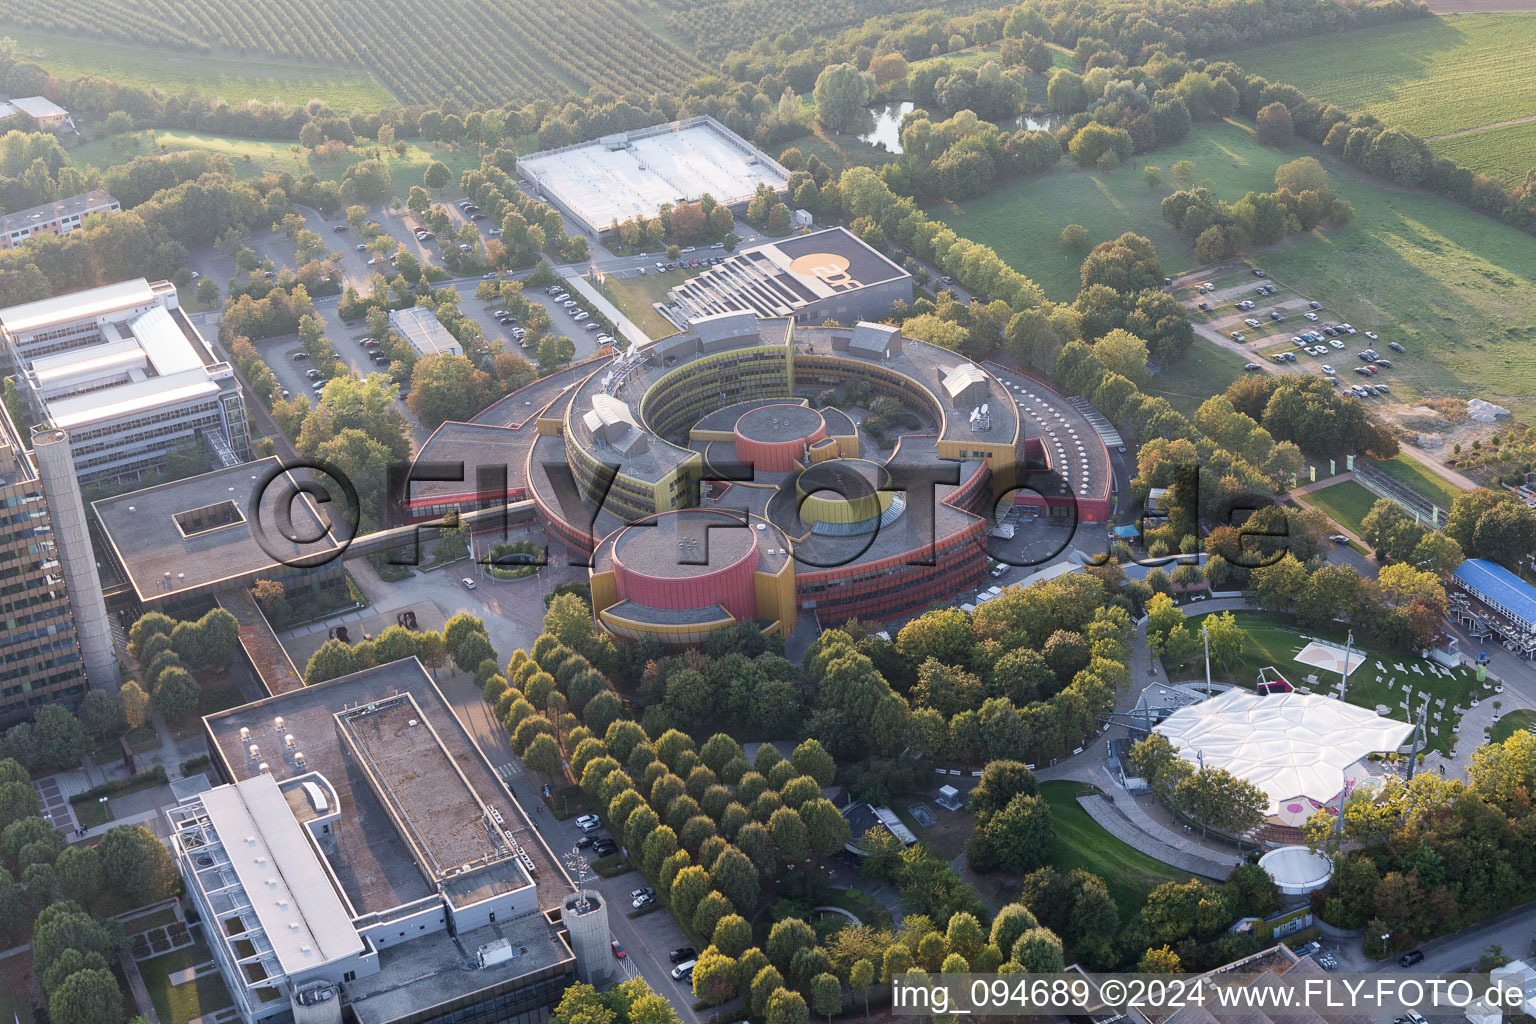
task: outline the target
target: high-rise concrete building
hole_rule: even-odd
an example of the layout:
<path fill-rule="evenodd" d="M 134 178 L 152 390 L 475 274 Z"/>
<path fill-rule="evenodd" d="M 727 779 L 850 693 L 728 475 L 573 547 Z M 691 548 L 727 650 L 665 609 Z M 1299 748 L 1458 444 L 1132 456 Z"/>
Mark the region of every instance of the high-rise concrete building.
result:
<path fill-rule="evenodd" d="M 0 724 L 14 721 L 47 704 L 77 705 L 89 683 L 114 691 L 119 683 L 117 664 L 78 489 L 69 460 L 66 438 L 48 437 L 36 452 L 29 452 L 5 410 L 0 407 Z"/>
<path fill-rule="evenodd" d="M 231 466 L 249 459 L 250 447 L 242 392 L 231 365 L 217 357 L 179 307 L 175 286 L 165 281 L 151 283 L 141 278 L 0 310 L 0 339 L 22 386 L 30 423 L 39 431 L 67 431 L 76 474 L 84 483 L 130 478 L 162 467 L 169 453 L 189 442 L 207 447 L 216 465 Z"/>

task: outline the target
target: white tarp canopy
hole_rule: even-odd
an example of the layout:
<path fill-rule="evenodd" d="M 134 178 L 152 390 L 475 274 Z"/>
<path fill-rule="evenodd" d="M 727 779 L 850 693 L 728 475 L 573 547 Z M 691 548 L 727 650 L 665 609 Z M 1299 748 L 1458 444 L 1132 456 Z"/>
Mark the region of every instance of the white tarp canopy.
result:
<path fill-rule="evenodd" d="M 1307 693 L 1260 694 L 1236 688 L 1176 711 L 1154 729 L 1166 737 L 1185 759 L 1193 762 L 1202 754 L 1205 766 L 1223 769 L 1256 785 L 1269 798 L 1268 815 L 1277 815 L 1286 801 L 1304 797 L 1325 804 L 1344 788 L 1346 769 L 1369 753 L 1399 749 L 1412 732 L 1412 726 L 1336 699 Z"/>

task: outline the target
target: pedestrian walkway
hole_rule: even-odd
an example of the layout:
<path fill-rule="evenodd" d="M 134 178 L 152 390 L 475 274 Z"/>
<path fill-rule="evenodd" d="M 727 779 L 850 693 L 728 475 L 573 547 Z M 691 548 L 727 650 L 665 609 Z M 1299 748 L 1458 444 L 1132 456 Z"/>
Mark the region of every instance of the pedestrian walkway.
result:
<path fill-rule="evenodd" d="M 78 826 L 69 798 L 91 788 L 89 781 L 83 771 L 73 770 L 47 776 L 34 781 L 34 787 L 37 791 L 42 813 L 54 828 L 74 832 Z"/>
<path fill-rule="evenodd" d="M 1239 861 L 1235 856 L 1229 861 L 1214 861 L 1207 850 L 1186 841 L 1183 836 L 1168 831 L 1138 808 L 1136 799 L 1128 795 L 1114 803 L 1095 793 L 1089 797 L 1077 797 L 1078 804 L 1108 832 L 1123 843 L 1167 864 L 1223 882 Z"/>

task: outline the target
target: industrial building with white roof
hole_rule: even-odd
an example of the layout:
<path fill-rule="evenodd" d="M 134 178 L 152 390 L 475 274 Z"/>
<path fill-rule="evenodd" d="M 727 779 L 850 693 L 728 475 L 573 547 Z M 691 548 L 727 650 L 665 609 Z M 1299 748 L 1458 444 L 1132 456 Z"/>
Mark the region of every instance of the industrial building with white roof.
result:
<path fill-rule="evenodd" d="M 580 224 L 595 238 L 636 217 L 655 218 L 663 205 L 696 201 L 707 194 L 719 203 L 740 212 L 764 182 L 780 194 L 787 190 L 789 171 L 711 117 L 703 116 L 604 137 L 597 140 L 518 158 L 518 171 L 537 186 L 543 197 Z"/>
<path fill-rule="evenodd" d="M 11 307 L 0 312 L 0 332 L 9 362 L 20 376 L 33 430 L 67 430 L 77 474 L 82 481 L 133 478 L 160 467 L 171 450 L 190 441 L 207 447 L 219 465 L 234 466 L 251 457 L 243 394 L 231 365 L 217 357 L 179 307 L 175 286 L 165 281 L 152 283 L 141 278 Z"/>

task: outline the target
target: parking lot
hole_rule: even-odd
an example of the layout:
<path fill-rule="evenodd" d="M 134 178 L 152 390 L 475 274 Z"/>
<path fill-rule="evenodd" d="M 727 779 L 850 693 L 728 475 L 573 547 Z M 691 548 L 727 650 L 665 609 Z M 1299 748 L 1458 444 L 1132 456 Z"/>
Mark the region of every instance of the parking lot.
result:
<path fill-rule="evenodd" d="M 1352 324 L 1341 314 L 1282 282 L 1275 281 L 1259 268 L 1240 263 L 1200 272 L 1175 280 L 1169 290 L 1189 308 L 1196 330 L 1205 337 L 1251 358 L 1250 370 L 1317 374 L 1329 377 L 1361 398 L 1391 395 L 1390 372 L 1407 352 L 1373 326 Z"/>

